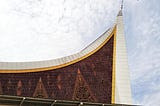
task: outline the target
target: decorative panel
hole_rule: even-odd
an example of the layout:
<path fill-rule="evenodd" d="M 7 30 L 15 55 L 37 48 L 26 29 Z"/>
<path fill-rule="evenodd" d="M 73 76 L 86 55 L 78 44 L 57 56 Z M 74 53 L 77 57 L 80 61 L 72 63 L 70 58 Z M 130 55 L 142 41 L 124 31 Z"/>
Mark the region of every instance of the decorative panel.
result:
<path fill-rule="evenodd" d="M 113 48 L 114 36 L 112 36 L 106 44 L 100 49 L 95 53 L 84 59 L 80 61 L 65 67 L 47 71 L 28 73 L 0 73 L 0 94 L 8 95 L 21 96 L 31 97 L 46 98 L 50 98 L 58 100 L 74 100 L 78 101 L 95 102 L 107 103 L 111 103 L 112 87 L 112 74 L 113 52 Z"/>

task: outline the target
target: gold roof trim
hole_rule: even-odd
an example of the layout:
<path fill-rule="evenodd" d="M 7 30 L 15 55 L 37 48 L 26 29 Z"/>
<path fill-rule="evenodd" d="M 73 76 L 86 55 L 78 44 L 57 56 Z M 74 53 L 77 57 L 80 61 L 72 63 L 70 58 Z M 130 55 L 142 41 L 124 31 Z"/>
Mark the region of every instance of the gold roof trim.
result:
<path fill-rule="evenodd" d="M 114 25 L 114 27 L 109 30 L 108 30 L 101 36 L 99 37 L 102 37 L 107 34 L 107 35 L 106 39 L 101 43 L 100 41 L 100 45 L 96 48 L 93 50 L 92 50 L 85 54 L 86 50 L 87 51 L 86 49 L 90 47 L 91 45 L 92 47 L 92 44 L 90 45 L 85 49 L 78 53 L 74 55 L 71 55 L 70 59 L 71 57 L 74 59 L 68 62 L 56 65 L 45 67 L 35 68 L 25 69 L 21 68 L 23 69 L 16 68 L 18 69 L 1 69 L 1 63 L 2 63 L 4 62 L 0 62 L 0 73 L 22 73 L 35 72 L 39 72 L 48 70 L 52 70 L 60 68 L 73 64 L 82 60 L 88 57 L 96 52 L 103 47 L 114 34 L 115 34 L 116 30 L 116 25 Z M 61 59 L 65 59 L 67 57 L 63 57 L 63 58 L 58 59 L 54 59 L 57 61 Z M 15 62 L 9 62 L 5 64 L 11 64 Z M 14 68 L 15 67 L 17 66 L 17 67 L 19 66 L 15 64 Z M 75 56 L 79 54 L 80 57 L 76 56 L 78 57 Z M 24 64 L 28 62 L 22 62 Z M 36 62 L 35 63 L 33 62 L 31 63 L 35 64 Z M 99 39 L 98 37 L 97 41 Z M 40 64 L 42 64 L 41 62 Z M 51 64 L 50 62 L 49 64 Z M 110 31 L 112 32 L 109 32 Z"/>

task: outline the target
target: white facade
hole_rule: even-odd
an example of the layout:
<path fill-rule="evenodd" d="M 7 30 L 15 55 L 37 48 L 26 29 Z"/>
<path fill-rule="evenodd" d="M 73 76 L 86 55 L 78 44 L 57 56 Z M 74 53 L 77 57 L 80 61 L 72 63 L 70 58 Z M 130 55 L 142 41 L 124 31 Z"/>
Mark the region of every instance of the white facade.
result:
<path fill-rule="evenodd" d="M 125 39 L 124 32 L 123 17 L 121 12 L 120 10 L 120 14 L 117 17 L 116 34 L 116 53 L 114 54 L 116 54 L 115 58 L 116 56 L 115 62 L 116 60 L 115 65 L 115 103 L 118 104 L 132 104 L 131 90 L 130 81 L 128 65 L 127 53 L 126 48 L 126 44 Z"/>

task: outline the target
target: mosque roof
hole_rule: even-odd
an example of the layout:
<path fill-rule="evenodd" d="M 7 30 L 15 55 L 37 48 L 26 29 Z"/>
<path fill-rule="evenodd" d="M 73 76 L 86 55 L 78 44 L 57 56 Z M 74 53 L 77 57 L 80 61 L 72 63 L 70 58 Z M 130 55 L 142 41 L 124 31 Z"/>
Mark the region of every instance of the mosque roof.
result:
<path fill-rule="evenodd" d="M 46 70 L 55 69 L 67 66 L 71 64 L 75 63 L 84 59 L 91 55 L 97 51 L 107 42 L 114 32 L 115 26 L 114 24 L 113 27 L 105 31 L 102 35 L 89 45 L 85 48 L 79 52 L 72 55 L 67 56 L 60 58 L 48 60 L 40 61 L 23 62 L 0 62 L 0 73 L 15 73 L 32 72 L 37 72 Z"/>

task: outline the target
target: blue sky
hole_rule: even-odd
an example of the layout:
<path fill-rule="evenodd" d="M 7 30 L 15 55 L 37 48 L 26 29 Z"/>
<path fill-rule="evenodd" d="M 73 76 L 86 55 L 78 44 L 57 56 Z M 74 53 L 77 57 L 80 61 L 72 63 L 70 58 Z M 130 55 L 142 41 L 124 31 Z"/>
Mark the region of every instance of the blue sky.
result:
<path fill-rule="evenodd" d="M 34 61 L 41 60 L 52 59 L 69 55 L 77 52 L 81 50 L 98 37 L 105 31 L 114 24 L 116 20 L 116 16 L 120 7 L 120 0 L 11 0 L 0 0 L 0 38 L 0 61 Z M 159 29 L 160 23 L 160 0 L 124 0 L 124 8 L 123 12 L 124 18 L 125 33 L 127 45 L 128 56 L 131 80 L 133 100 L 135 104 L 142 104 L 146 106 L 150 106 L 154 103 L 154 106 L 159 106 L 160 94 L 160 27 Z"/>
<path fill-rule="evenodd" d="M 149 106 L 153 105 L 155 106 L 159 106 L 160 104 L 159 99 L 160 101 L 160 27 L 159 29 L 160 21 L 160 5 L 159 7 L 160 1 L 158 0 L 151 0 L 153 1 L 148 0 L 144 0 L 134 1 L 129 0 L 125 2 L 124 18 L 125 26 L 125 32 L 127 40 L 128 55 L 129 59 L 129 64 L 131 73 L 132 83 L 132 87 L 134 100 L 135 102 L 145 104 L 145 106 Z"/>

